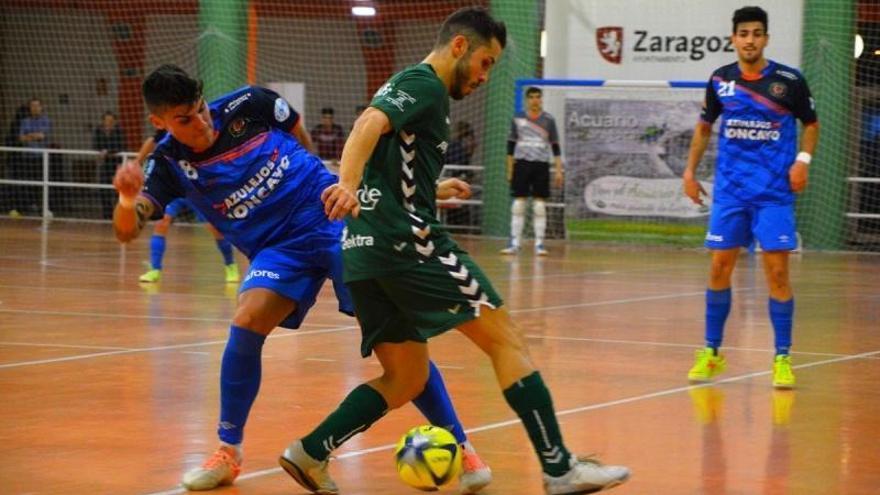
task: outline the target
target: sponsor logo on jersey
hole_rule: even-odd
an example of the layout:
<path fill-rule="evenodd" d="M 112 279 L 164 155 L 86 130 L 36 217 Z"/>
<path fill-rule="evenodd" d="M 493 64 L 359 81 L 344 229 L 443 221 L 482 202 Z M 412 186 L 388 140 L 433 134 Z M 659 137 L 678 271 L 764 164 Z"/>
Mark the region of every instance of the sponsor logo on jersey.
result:
<path fill-rule="evenodd" d="M 787 87 L 785 84 L 778 82 L 774 82 L 769 85 L 769 92 L 773 97 L 778 98 L 782 98 L 786 95 L 787 91 Z"/>
<path fill-rule="evenodd" d="M 372 247 L 374 244 L 374 236 L 367 236 L 359 235 L 349 236 L 348 228 L 346 226 L 343 230 L 342 245 L 342 249 L 345 250 L 361 247 Z"/>
<path fill-rule="evenodd" d="M 246 128 L 246 119 L 239 117 L 232 122 L 229 127 L 230 134 L 234 137 L 239 137 L 243 135 Z"/>
<path fill-rule="evenodd" d="M 289 157 L 285 155 L 278 159 L 278 151 L 246 182 L 244 186 L 236 190 L 225 199 L 223 203 L 213 206 L 229 219 L 243 219 L 247 217 L 251 210 L 264 202 L 283 179 L 285 171 L 290 167 Z"/>
<path fill-rule="evenodd" d="M 145 184 L 147 182 L 155 167 L 155 159 L 153 158 L 149 158 L 146 163 L 144 167 Z"/>
<path fill-rule="evenodd" d="M 783 70 L 776 70 L 775 73 L 779 75 L 787 78 L 791 80 L 797 80 L 798 76 L 795 74 L 791 72 Z"/>
<path fill-rule="evenodd" d="M 725 121 L 724 137 L 731 139 L 742 139 L 754 141 L 777 141 L 781 138 L 781 134 L 778 129 L 780 124 L 775 122 L 756 120 L 729 119 Z"/>
<path fill-rule="evenodd" d="M 280 276 L 278 273 L 267 270 L 250 270 L 244 281 L 252 280 L 250 279 L 255 278 L 268 278 L 274 280 L 279 280 Z"/>
<path fill-rule="evenodd" d="M 707 241 L 716 242 L 724 242 L 724 237 L 721 235 L 712 234 L 708 231 L 705 238 Z"/>
<path fill-rule="evenodd" d="M 242 103 L 246 101 L 251 97 L 251 93 L 245 93 L 232 101 L 225 107 L 224 113 L 228 113 L 232 111 L 236 108 Z"/>
<path fill-rule="evenodd" d="M 373 97 L 376 98 L 381 97 L 386 95 L 390 92 L 392 88 L 390 83 L 387 82 L 381 86 L 376 92 Z"/>
<path fill-rule="evenodd" d="M 284 99 L 279 97 L 275 101 L 274 110 L 274 114 L 275 118 L 278 122 L 282 122 L 289 118 L 291 110 L 288 104 Z"/>
<path fill-rule="evenodd" d="M 369 188 L 365 183 L 364 186 L 357 191 L 357 196 L 361 209 L 367 211 L 374 210 L 381 198 L 382 194 L 380 190 L 375 188 Z"/>
<path fill-rule="evenodd" d="M 417 102 L 417 99 L 413 97 L 409 94 L 403 90 L 397 89 L 395 95 L 396 96 L 385 96 L 385 100 L 395 106 L 399 111 L 403 112 L 405 104 L 413 104 Z"/>

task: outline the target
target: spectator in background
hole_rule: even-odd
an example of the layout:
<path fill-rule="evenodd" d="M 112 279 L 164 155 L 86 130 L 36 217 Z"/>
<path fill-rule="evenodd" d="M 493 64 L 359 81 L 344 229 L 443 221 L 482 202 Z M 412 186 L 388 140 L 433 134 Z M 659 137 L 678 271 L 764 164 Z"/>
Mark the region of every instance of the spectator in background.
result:
<path fill-rule="evenodd" d="M 476 147 L 476 136 L 470 123 L 465 121 L 458 121 L 455 125 L 445 156 L 445 163 L 449 165 L 470 165 L 472 156 Z M 445 220 L 448 225 L 472 225 L 471 208 L 453 204 L 447 204 L 442 206 L 447 212 Z M 448 171 L 448 176 L 455 177 L 471 184 L 475 194 L 480 187 L 474 184 L 475 177 L 473 172 L 469 170 L 452 169 Z"/>
<path fill-rule="evenodd" d="M 334 109 L 331 107 L 326 107 L 321 109 L 321 123 L 312 129 L 311 134 L 311 139 L 314 144 L 317 155 L 323 160 L 330 161 L 334 164 L 341 158 L 342 150 L 345 140 L 345 134 L 341 126 L 334 122 Z"/>
<path fill-rule="evenodd" d="M 354 120 L 351 127 L 350 126 L 349 134 L 353 128 L 354 124 L 354 121 L 356 121 L 364 111 L 367 107 L 367 105 L 360 104 L 362 105 L 357 105 L 355 108 L 355 115 Z"/>
<path fill-rule="evenodd" d="M 452 138 L 447 149 L 446 156 L 446 164 L 468 165 L 471 164 L 471 158 L 476 147 L 476 141 L 475 134 L 470 123 L 465 121 L 457 121 Z"/>
<path fill-rule="evenodd" d="M 116 115 L 112 112 L 108 111 L 103 114 L 101 124 L 94 130 L 92 147 L 101 153 L 98 166 L 98 183 L 111 185 L 117 166 L 120 162 L 120 158 L 116 154 L 124 150 L 124 134 L 117 122 Z M 111 190 L 100 190 L 102 213 L 102 218 L 108 219 L 112 218 L 112 214 L 116 201 L 116 193 Z"/>
<path fill-rule="evenodd" d="M 32 98 L 29 102 L 29 115 L 22 120 L 19 131 L 18 140 L 23 146 L 31 148 L 45 148 L 49 147 L 49 139 L 51 132 L 51 120 L 44 114 L 41 100 L 37 98 Z"/>
<path fill-rule="evenodd" d="M 51 126 L 51 121 L 44 111 L 41 100 L 33 97 L 28 104 L 29 114 L 22 120 L 18 135 L 18 145 L 27 148 L 50 148 Z M 13 178 L 20 180 L 42 180 L 42 156 L 34 153 L 23 153 L 21 158 L 17 160 L 13 167 Z M 26 213 L 38 214 L 40 210 L 37 186 L 22 186 L 19 204 Z"/>
<path fill-rule="evenodd" d="M 19 136 L 22 121 L 29 115 L 29 108 L 26 103 L 19 106 L 16 110 L 4 140 L 4 145 L 10 147 L 20 147 Z M 21 213 L 17 210 L 16 197 L 18 189 L 15 185 L 8 185 L 3 188 L 2 198 L 3 202 L 1 211 L 9 211 L 10 216 L 17 216 Z M 5 169 L 2 178 L 15 179 L 14 172 L 16 169 L 16 164 L 21 158 L 21 154 L 9 152 L 3 154 L 5 159 Z"/>

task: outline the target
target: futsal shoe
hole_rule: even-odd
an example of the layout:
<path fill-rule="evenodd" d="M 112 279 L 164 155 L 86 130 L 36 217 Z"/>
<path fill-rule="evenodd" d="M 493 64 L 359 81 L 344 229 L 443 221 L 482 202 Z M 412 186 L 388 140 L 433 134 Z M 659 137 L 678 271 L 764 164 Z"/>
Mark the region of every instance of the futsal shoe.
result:
<path fill-rule="evenodd" d="M 776 355 L 773 367 L 773 386 L 776 388 L 786 389 L 787 388 L 793 388 L 795 384 L 795 377 L 792 370 L 790 355 Z"/>
<path fill-rule="evenodd" d="M 688 373 L 688 379 L 693 382 L 709 382 L 714 376 L 723 372 L 726 368 L 726 360 L 724 356 L 720 354 L 716 355 L 712 348 L 704 348 L 696 351 L 694 364 Z"/>
<path fill-rule="evenodd" d="M 558 477 L 543 474 L 543 482 L 545 493 L 549 495 L 568 495 L 593 493 L 612 488 L 625 482 L 630 476 L 629 468 L 622 466 L 606 466 L 591 458 L 577 458 L 572 456 L 570 460 L 571 469 L 566 473 Z"/>
<path fill-rule="evenodd" d="M 314 494 L 323 495 L 337 495 L 339 491 L 335 483 L 328 474 L 328 460 L 320 461 L 312 458 L 304 449 L 301 440 L 297 441 L 289 445 L 279 459 L 279 464 L 296 482 Z"/>
<path fill-rule="evenodd" d="M 140 282 L 151 283 L 156 283 L 160 281 L 161 277 L 161 270 L 155 269 L 151 269 L 140 276 L 139 279 Z"/>
<path fill-rule="evenodd" d="M 543 243 L 539 244 L 535 244 L 535 255 L 538 256 L 546 256 L 549 254 L 548 250 L 544 247 Z"/>
<path fill-rule="evenodd" d="M 184 474 L 182 484 L 186 489 L 195 491 L 210 490 L 222 485 L 231 485 L 241 472 L 241 457 L 234 447 L 223 445 L 199 467 L 191 470 Z"/>
<path fill-rule="evenodd" d="M 520 247 L 517 245 L 511 242 L 508 246 L 503 249 L 500 250 L 500 253 L 506 255 L 515 255 L 519 253 Z"/>
<path fill-rule="evenodd" d="M 240 281 L 240 276 L 238 267 L 236 263 L 232 263 L 225 266 L 225 283 L 236 283 Z"/>
<path fill-rule="evenodd" d="M 459 493 L 462 495 L 470 495 L 475 494 L 491 483 L 492 479 L 491 469 L 482 461 L 475 451 L 461 446 L 462 460 L 462 472 L 459 478 Z"/>

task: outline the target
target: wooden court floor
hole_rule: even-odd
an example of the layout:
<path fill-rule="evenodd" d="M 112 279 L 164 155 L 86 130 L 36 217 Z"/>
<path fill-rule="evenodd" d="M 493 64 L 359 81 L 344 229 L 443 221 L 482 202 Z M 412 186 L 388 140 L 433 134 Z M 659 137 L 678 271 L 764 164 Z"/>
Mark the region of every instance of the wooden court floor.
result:
<path fill-rule="evenodd" d="M 799 386 L 793 391 L 774 391 L 770 384 L 772 334 L 767 317 L 763 273 L 753 257 L 743 255 L 735 275 L 734 305 L 727 327 L 726 350 L 729 368 L 720 384 L 690 387 L 684 377 L 701 338 L 707 255 L 699 250 L 622 249 L 555 243 L 548 259 L 536 260 L 528 249 L 516 259 L 497 256 L 500 240 L 463 240 L 463 244 L 483 266 L 528 336 L 532 354 L 552 391 L 568 448 L 632 467 L 632 480 L 611 494 L 880 494 L 880 255 L 806 253 L 791 260 L 796 295 L 794 359 Z M 107 225 L 54 222 L 46 232 L 30 220 L 0 221 L 0 494 L 177 494 L 180 476 L 215 448 L 219 366 L 236 291 L 223 283 L 221 262 L 210 235 L 200 228 L 172 227 L 161 284 L 139 286 L 137 279 L 148 256 L 148 234 L 122 251 Z M 304 493 L 275 463 L 287 443 L 307 432 L 355 386 L 380 371 L 375 359 L 359 359 L 359 334 L 353 320 L 338 313 L 331 293 L 325 290 L 301 331 L 277 330 L 264 349 L 262 388 L 246 431 L 244 472 L 235 485 L 215 493 L 275 495 Z M 486 495 L 541 495 L 541 474 L 524 432 L 497 389 L 489 362 L 461 336 L 453 332 L 432 341 L 432 356 L 441 367 L 470 439 L 496 473 Z M 330 469 L 344 494 L 416 494 L 396 479 L 390 447 L 407 428 L 424 422 L 412 406 L 394 412 L 340 450 Z"/>

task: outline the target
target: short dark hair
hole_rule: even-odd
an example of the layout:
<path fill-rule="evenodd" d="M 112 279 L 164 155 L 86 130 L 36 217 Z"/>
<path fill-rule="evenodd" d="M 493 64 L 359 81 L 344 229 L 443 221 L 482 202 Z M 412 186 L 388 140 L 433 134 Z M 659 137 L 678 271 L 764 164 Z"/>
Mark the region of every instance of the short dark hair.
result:
<path fill-rule="evenodd" d="M 762 22 L 765 32 L 768 32 L 768 15 L 766 11 L 759 7 L 755 6 L 748 6 L 739 9 L 734 12 L 732 20 L 734 33 L 736 32 L 738 24 L 748 22 Z"/>
<path fill-rule="evenodd" d="M 466 36 L 470 42 L 476 46 L 489 44 L 494 37 L 504 49 L 506 43 L 507 31 L 504 22 L 496 21 L 485 8 L 475 6 L 461 8 L 447 17 L 439 31 L 435 47 L 445 46 L 456 35 Z"/>
<path fill-rule="evenodd" d="M 528 87 L 525 93 L 526 97 L 536 93 L 539 95 L 542 95 L 542 91 L 539 87 L 533 86 L 529 87 Z"/>
<path fill-rule="evenodd" d="M 324 115 L 334 115 L 334 109 L 331 107 L 323 107 L 321 110 L 321 114 Z"/>
<path fill-rule="evenodd" d="M 164 107 L 172 107 L 196 103 L 203 95 L 203 82 L 190 76 L 178 66 L 170 64 L 166 64 L 159 67 L 147 76 L 142 85 L 142 93 L 147 106 L 151 112 Z"/>

